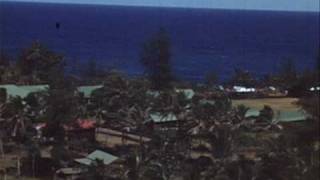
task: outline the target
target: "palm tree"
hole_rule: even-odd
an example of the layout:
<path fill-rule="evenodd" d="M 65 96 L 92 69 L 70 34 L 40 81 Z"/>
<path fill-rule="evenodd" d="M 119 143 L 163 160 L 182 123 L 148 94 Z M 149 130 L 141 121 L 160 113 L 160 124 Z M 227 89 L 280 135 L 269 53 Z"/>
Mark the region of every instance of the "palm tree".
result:
<path fill-rule="evenodd" d="M 238 105 L 235 110 L 236 118 L 240 121 L 242 121 L 246 119 L 246 115 L 250 108 L 247 107 L 243 105 Z"/>
<path fill-rule="evenodd" d="M 171 166 L 175 166 L 172 163 L 176 162 L 172 158 L 173 156 L 170 157 L 164 155 L 169 155 L 167 154 L 160 153 L 161 150 L 149 149 L 144 149 L 144 151 L 130 155 L 126 160 L 127 170 L 125 174 L 126 179 L 131 180 L 147 180 L 151 179 L 162 180 L 167 180 L 169 179 L 171 174 L 172 174 L 172 170 L 170 166 L 166 161 L 170 160 Z"/>
<path fill-rule="evenodd" d="M 88 169 L 88 172 L 86 174 L 86 179 L 103 180 L 105 179 L 105 172 L 104 167 L 105 169 L 104 165 L 105 166 L 101 160 L 97 159 L 95 160 L 91 163 L 91 164 Z"/>
<path fill-rule="evenodd" d="M 63 57 L 60 55 L 56 54 L 48 49 L 43 45 L 38 42 L 34 42 L 31 46 L 31 47 L 25 49 L 20 57 L 18 62 L 17 65 L 20 71 L 22 76 L 30 76 L 32 80 L 31 84 L 32 83 L 40 83 L 47 82 L 47 83 L 61 74 L 63 70 Z"/>

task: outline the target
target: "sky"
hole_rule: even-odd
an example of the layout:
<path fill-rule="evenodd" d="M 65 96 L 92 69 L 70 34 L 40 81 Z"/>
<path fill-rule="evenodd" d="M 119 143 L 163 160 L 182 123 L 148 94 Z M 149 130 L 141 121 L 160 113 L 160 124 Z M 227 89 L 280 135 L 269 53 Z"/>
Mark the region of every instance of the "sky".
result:
<path fill-rule="evenodd" d="M 68 3 L 94 4 L 118 5 L 135 6 L 150 6 L 173 7 L 180 7 L 203 8 L 211 8 L 234 9 L 245 9 L 264 10 L 299 11 L 313 11 L 320 12 L 320 5 L 319 0 L 0 0 L 1 1 L 18 1 L 41 2 Z"/>

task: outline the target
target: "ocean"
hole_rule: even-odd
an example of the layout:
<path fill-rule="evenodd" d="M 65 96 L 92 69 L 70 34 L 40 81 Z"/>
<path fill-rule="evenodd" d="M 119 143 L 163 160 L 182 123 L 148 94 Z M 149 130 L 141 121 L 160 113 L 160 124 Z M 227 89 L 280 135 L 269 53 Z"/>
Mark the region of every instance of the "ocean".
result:
<path fill-rule="evenodd" d="M 283 60 L 292 58 L 299 70 L 314 68 L 319 51 L 319 13 L 301 12 L 251 11 L 177 8 L 131 7 L 115 6 L 89 5 L 56 4 L 9 2 L 0 2 L 0 50 L 12 57 L 17 58 L 22 49 L 28 47 L 33 41 L 38 41 L 44 44 L 49 48 L 65 56 L 69 69 L 75 72 L 82 68 L 87 60 L 95 60 L 100 68 L 116 68 L 130 75 L 143 75 L 143 68 L 139 62 L 139 58 L 142 50 L 142 44 L 162 27 L 166 29 L 170 35 L 172 50 L 172 63 L 174 73 L 178 79 L 201 82 L 207 72 L 216 72 L 220 80 L 228 80 L 236 68 L 247 70 L 259 77 L 269 73 L 277 72 Z M 60 22 L 60 29 L 56 28 L 56 22 Z"/>

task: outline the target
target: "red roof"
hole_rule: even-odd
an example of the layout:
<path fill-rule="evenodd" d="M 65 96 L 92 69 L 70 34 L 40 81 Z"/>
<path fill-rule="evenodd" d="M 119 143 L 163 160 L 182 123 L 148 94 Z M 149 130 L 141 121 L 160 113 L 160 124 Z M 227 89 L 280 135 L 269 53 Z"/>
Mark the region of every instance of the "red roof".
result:
<path fill-rule="evenodd" d="M 82 129 L 90 129 L 95 127 L 96 123 L 96 121 L 89 119 L 78 119 L 77 121 L 77 125 Z"/>
<path fill-rule="evenodd" d="M 65 125 L 63 126 L 65 130 L 70 131 L 68 130 L 83 129 L 83 130 L 95 128 L 96 122 L 95 120 L 89 119 L 77 119 L 76 123 L 73 125 Z M 45 123 L 41 123 L 37 124 L 35 128 L 38 129 L 42 129 L 46 127 L 48 125 Z"/>

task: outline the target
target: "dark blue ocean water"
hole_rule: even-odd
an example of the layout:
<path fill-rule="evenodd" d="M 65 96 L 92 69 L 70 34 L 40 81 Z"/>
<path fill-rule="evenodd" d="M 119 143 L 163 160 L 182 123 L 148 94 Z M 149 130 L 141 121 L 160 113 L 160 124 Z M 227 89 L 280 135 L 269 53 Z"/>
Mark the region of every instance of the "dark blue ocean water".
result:
<path fill-rule="evenodd" d="M 284 58 L 292 58 L 300 70 L 313 67 L 319 50 L 319 14 L 317 13 L 226 10 L 192 9 L 162 8 L 126 7 L 112 6 L 49 4 L 19 3 L 0 2 L 0 49 L 11 56 L 16 57 L 22 48 L 29 46 L 33 41 L 37 40 L 54 50 L 65 55 L 69 65 L 74 71 L 84 62 L 90 59 L 96 59 L 100 67 L 111 67 L 120 69 L 132 75 L 142 73 L 143 69 L 139 63 L 139 56 L 143 42 L 147 39 L 161 27 L 166 28 L 170 35 L 172 44 L 172 61 L 176 75 L 181 79 L 194 80 L 201 80 L 206 72 L 213 71 L 218 73 L 221 79 L 227 79 L 233 72 L 234 68 L 242 68 L 250 71 L 254 74 L 259 76 L 268 73 L 277 71 Z M 56 21 L 61 23 L 60 30 L 55 29 Z"/>

